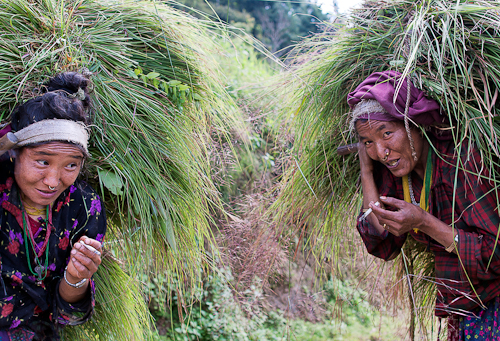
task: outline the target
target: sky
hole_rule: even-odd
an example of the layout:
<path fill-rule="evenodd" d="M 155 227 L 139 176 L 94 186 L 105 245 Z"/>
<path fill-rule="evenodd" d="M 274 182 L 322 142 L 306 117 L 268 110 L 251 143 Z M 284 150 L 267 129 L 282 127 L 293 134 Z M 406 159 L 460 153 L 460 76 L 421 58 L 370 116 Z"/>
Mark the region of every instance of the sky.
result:
<path fill-rule="evenodd" d="M 363 1 L 361 0 L 337 0 L 339 8 L 339 13 L 344 13 L 349 10 L 352 6 L 358 5 Z M 321 7 L 323 11 L 329 13 L 333 13 L 333 0 L 317 0 L 317 3 L 322 6 Z"/>

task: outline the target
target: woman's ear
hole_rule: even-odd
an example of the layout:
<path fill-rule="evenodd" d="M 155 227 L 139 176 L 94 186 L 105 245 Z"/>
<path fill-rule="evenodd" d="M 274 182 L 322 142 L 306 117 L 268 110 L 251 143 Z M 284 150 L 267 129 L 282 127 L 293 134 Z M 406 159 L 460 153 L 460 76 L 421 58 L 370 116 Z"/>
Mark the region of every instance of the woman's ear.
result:
<path fill-rule="evenodd" d="M 18 150 L 16 149 L 12 149 L 8 151 L 9 155 L 10 158 L 13 159 L 17 158 L 18 154 Z"/>

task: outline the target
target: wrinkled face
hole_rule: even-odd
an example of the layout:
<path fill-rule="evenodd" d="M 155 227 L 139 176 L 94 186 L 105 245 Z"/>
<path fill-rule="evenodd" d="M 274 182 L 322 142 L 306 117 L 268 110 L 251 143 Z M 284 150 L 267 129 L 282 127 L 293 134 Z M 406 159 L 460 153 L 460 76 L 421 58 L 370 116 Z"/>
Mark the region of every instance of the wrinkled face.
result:
<path fill-rule="evenodd" d="M 356 122 L 356 130 L 359 136 L 359 141 L 364 144 L 368 155 L 373 160 L 378 161 L 385 165 L 396 177 L 402 177 L 407 175 L 417 167 L 424 169 L 422 156 L 424 149 L 424 139 L 416 129 L 411 129 L 415 150 L 417 154 L 417 161 L 414 160 L 407 133 L 403 122 L 399 121 L 392 121 L 388 122 L 373 120 L 360 120 Z"/>
<path fill-rule="evenodd" d="M 32 148 L 28 147 L 22 148 L 15 162 L 15 179 L 23 195 L 23 199 L 27 204 L 37 208 L 42 208 L 49 204 L 53 203 L 64 190 L 74 183 L 80 171 L 83 160 L 83 153 L 78 147 L 70 143 L 58 142 L 50 142 Z"/>

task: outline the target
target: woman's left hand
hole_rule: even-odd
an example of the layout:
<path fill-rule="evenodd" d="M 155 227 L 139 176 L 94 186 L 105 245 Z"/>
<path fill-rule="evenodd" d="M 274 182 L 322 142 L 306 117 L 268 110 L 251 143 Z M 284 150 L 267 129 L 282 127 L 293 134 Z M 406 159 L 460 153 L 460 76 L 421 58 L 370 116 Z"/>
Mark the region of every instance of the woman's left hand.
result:
<path fill-rule="evenodd" d="M 70 261 L 67 267 L 67 279 L 72 283 L 76 283 L 85 278 L 89 279 L 97 270 L 101 262 L 102 247 L 101 243 L 94 239 L 89 238 L 83 235 L 78 242 L 74 244 L 72 251 L 71 249 Z M 83 244 L 91 246 L 95 251 L 88 248 Z"/>
<path fill-rule="evenodd" d="M 397 236 L 400 236 L 410 231 L 415 228 L 421 228 L 425 221 L 426 216 L 428 213 L 417 206 L 409 203 L 405 201 L 390 197 L 381 196 L 379 200 L 387 206 L 391 206 L 397 208 L 397 211 L 389 211 L 374 205 L 372 202 L 370 205 L 380 224 L 389 232 Z"/>

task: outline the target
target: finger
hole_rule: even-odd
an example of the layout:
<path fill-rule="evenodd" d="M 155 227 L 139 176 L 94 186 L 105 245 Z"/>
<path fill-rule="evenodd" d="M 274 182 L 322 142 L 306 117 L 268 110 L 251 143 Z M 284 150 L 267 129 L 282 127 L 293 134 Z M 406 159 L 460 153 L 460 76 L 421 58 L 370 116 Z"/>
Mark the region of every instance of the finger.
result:
<path fill-rule="evenodd" d="M 395 226 L 400 223 L 398 221 L 399 212 L 395 212 L 384 209 L 374 205 L 370 205 L 373 211 L 372 212 L 376 217 L 379 222 L 380 225 L 383 225 L 384 223 L 388 225 Z"/>
<path fill-rule="evenodd" d="M 386 205 L 398 208 L 402 208 L 408 204 L 406 201 L 398 199 L 392 197 L 380 196 L 379 198 L 381 202 L 382 202 Z"/>
<path fill-rule="evenodd" d="M 97 250 L 93 247 L 86 244 L 82 241 L 78 241 L 80 242 L 75 243 L 73 250 L 80 252 L 93 260 L 96 264 L 100 265 L 101 261 L 101 252 Z"/>
<path fill-rule="evenodd" d="M 68 274 L 72 276 L 74 278 L 80 280 L 85 278 L 89 278 L 92 276 L 91 275 L 88 269 L 81 264 L 80 262 L 73 258 L 71 258 L 66 270 Z"/>
<path fill-rule="evenodd" d="M 102 253 L 102 243 L 94 239 L 90 238 L 86 236 L 82 236 L 79 241 L 80 241 L 86 245 L 91 247 L 101 253 Z"/>
<path fill-rule="evenodd" d="M 94 273 L 96 272 L 97 268 L 98 267 L 94 267 L 94 269 L 90 269 L 88 268 L 92 266 L 86 262 L 85 261 L 85 260 L 80 259 L 75 256 L 75 257 L 72 258 L 72 262 L 77 272 L 79 278 L 91 278 Z"/>
<path fill-rule="evenodd" d="M 71 255 L 72 259 L 74 262 L 76 261 L 87 269 L 87 270 L 91 272 L 92 274 L 96 272 L 99 264 L 96 263 L 93 259 L 82 253 L 75 250 L 73 250 Z M 77 251 L 74 254 L 73 251 Z M 77 269 L 80 271 L 79 267 Z M 84 269 L 81 270 L 85 271 Z"/>
<path fill-rule="evenodd" d="M 392 220 L 397 212 L 386 210 L 386 209 L 372 203 L 370 203 L 369 206 L 372 210 L 372 211 L 379 219 L 381 218 L 388 219 Z"/>

